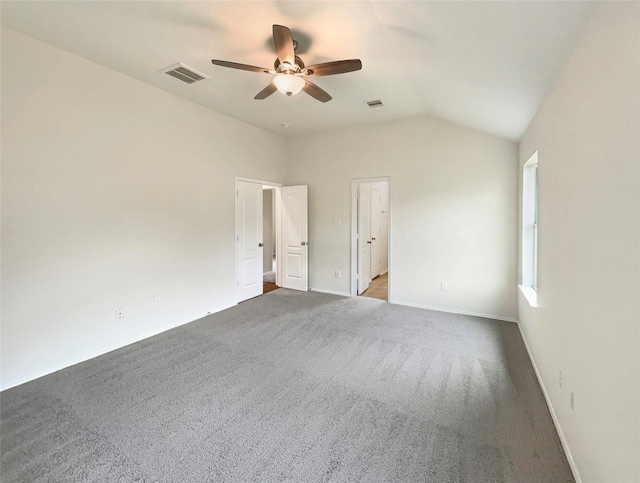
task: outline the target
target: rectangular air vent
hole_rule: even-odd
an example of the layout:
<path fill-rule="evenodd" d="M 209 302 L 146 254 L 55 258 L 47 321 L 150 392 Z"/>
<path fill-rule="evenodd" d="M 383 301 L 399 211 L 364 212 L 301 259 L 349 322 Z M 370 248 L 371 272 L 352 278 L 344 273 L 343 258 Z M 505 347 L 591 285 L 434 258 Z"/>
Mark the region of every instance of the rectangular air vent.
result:
<path fill-rule="evenodd" d="M 194 69 L 185 65 L 181 63 L 178 63 L 161 70 L 165 73 L 177 79 L 189 84 L 205 79 L 207 76 L 194 70 Z"/>
<path fill-rule="evenodd" d="M 366 102 L 368 106 L 372 108 L 377 107 L 382 107 L 383 105 L 382 101 L 380 100 L 374 100 Z"/>

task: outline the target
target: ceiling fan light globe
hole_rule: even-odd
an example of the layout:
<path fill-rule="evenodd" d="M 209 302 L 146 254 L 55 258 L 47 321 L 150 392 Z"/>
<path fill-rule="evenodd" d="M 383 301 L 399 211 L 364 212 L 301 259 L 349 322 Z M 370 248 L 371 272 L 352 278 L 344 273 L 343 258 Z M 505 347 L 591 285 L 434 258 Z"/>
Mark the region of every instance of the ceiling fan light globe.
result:
<path fill-rule="evenodd" d="M 295 95 L 301 91 L 305 84 L 305 80 L 299 76 L 291 74 L 282 74 L 275 77 L 274 76 L 273 83 L 280 92 L 288 96 Z"/>

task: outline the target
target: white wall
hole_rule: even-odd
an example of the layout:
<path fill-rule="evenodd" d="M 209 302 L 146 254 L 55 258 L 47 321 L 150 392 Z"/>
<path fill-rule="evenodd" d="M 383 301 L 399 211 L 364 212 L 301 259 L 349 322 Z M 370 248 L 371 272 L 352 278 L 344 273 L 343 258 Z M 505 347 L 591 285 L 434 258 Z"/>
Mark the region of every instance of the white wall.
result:
<path fill-rule="evenodd" d="M 280 138 L 161 91 L 10 30 L 2 28 L 2 387 L 6 387 L 229 306 L 234 303 L 234 176 L 242 176 L 282 182 L 285 166 L 278 158 L 286 146 Z M 123 306 L 124 319 L 115 320 L 115 309 Z M 155 298 L 161 298 L 161 308 L 154 309 Z"/>
<path fill-rule="evenodd" d="M 523 297 L 519 297 L 519 320 L 576 469 L 583 482 L 640 482 L 640 333 L 640 36 L 640 3 L 631 2 L 599 4 L 569 61 L 521 142 L 520 161 L 522 165 L 534 151 L 538 149 L 539 203 L 539 245 L 538 310 L 531 309 Z M 564 370 L 564 389 L 558 386 L 559 369 Z M 575 392 L 575 412 L 570 409 L 570 391 Z"/>
<path fill-rule="evenodd" d="M 316 289 L 349 294 L 350 248 L 351 179 L 391 176 L 391 236 L 390 297 L 393 302 L 475 313 L 510 319 L 516 319 L 517 243 L 517 144 L 430 117 L 423 117 L 402 122 L 359 126 L 339 131 L 297 137 L 289 141 L 289 153 L 305 152 L 305 156 L 290 156 L 287 178 L 291 184 L 309 184 L 310 287 Z M 449 292 L 440 291 L 441 280 L 449 284 Z M 339 279 L 334 277 L 335 269 L 346 275 Z M 333 218 L 344 220 L 339 226 L 333 225 Z"/>

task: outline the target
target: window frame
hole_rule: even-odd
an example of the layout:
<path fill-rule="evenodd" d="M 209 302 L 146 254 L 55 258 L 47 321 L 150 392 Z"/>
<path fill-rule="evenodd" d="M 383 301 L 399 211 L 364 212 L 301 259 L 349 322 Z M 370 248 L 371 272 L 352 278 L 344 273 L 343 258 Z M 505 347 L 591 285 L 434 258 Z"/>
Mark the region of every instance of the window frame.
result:
<path fill-rule="evenodd" d="M 520 288 L 531 307 L 537 307 L 539 255 L 539 180 L 538 151 L 535 151 L 523 166 L 522 179 L 522 238 L 521 242 L 522 258 L 522 276 Z"/>

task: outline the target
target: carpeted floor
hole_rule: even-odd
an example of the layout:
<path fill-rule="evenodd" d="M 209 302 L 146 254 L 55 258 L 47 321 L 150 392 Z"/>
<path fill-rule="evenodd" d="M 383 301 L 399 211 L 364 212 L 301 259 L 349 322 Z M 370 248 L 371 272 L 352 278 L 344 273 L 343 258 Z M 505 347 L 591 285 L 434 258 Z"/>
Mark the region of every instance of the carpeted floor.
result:
<path fill-rule="evenodd" d="M 2 482 L 157 481 L 161 482 L 310 481 L 555 482 L 574 481 L 515 323 L 509 323 L 398 306 L 367 298 L 350 298 L 280 289 L 235 307 L 1 393 Z"/>

